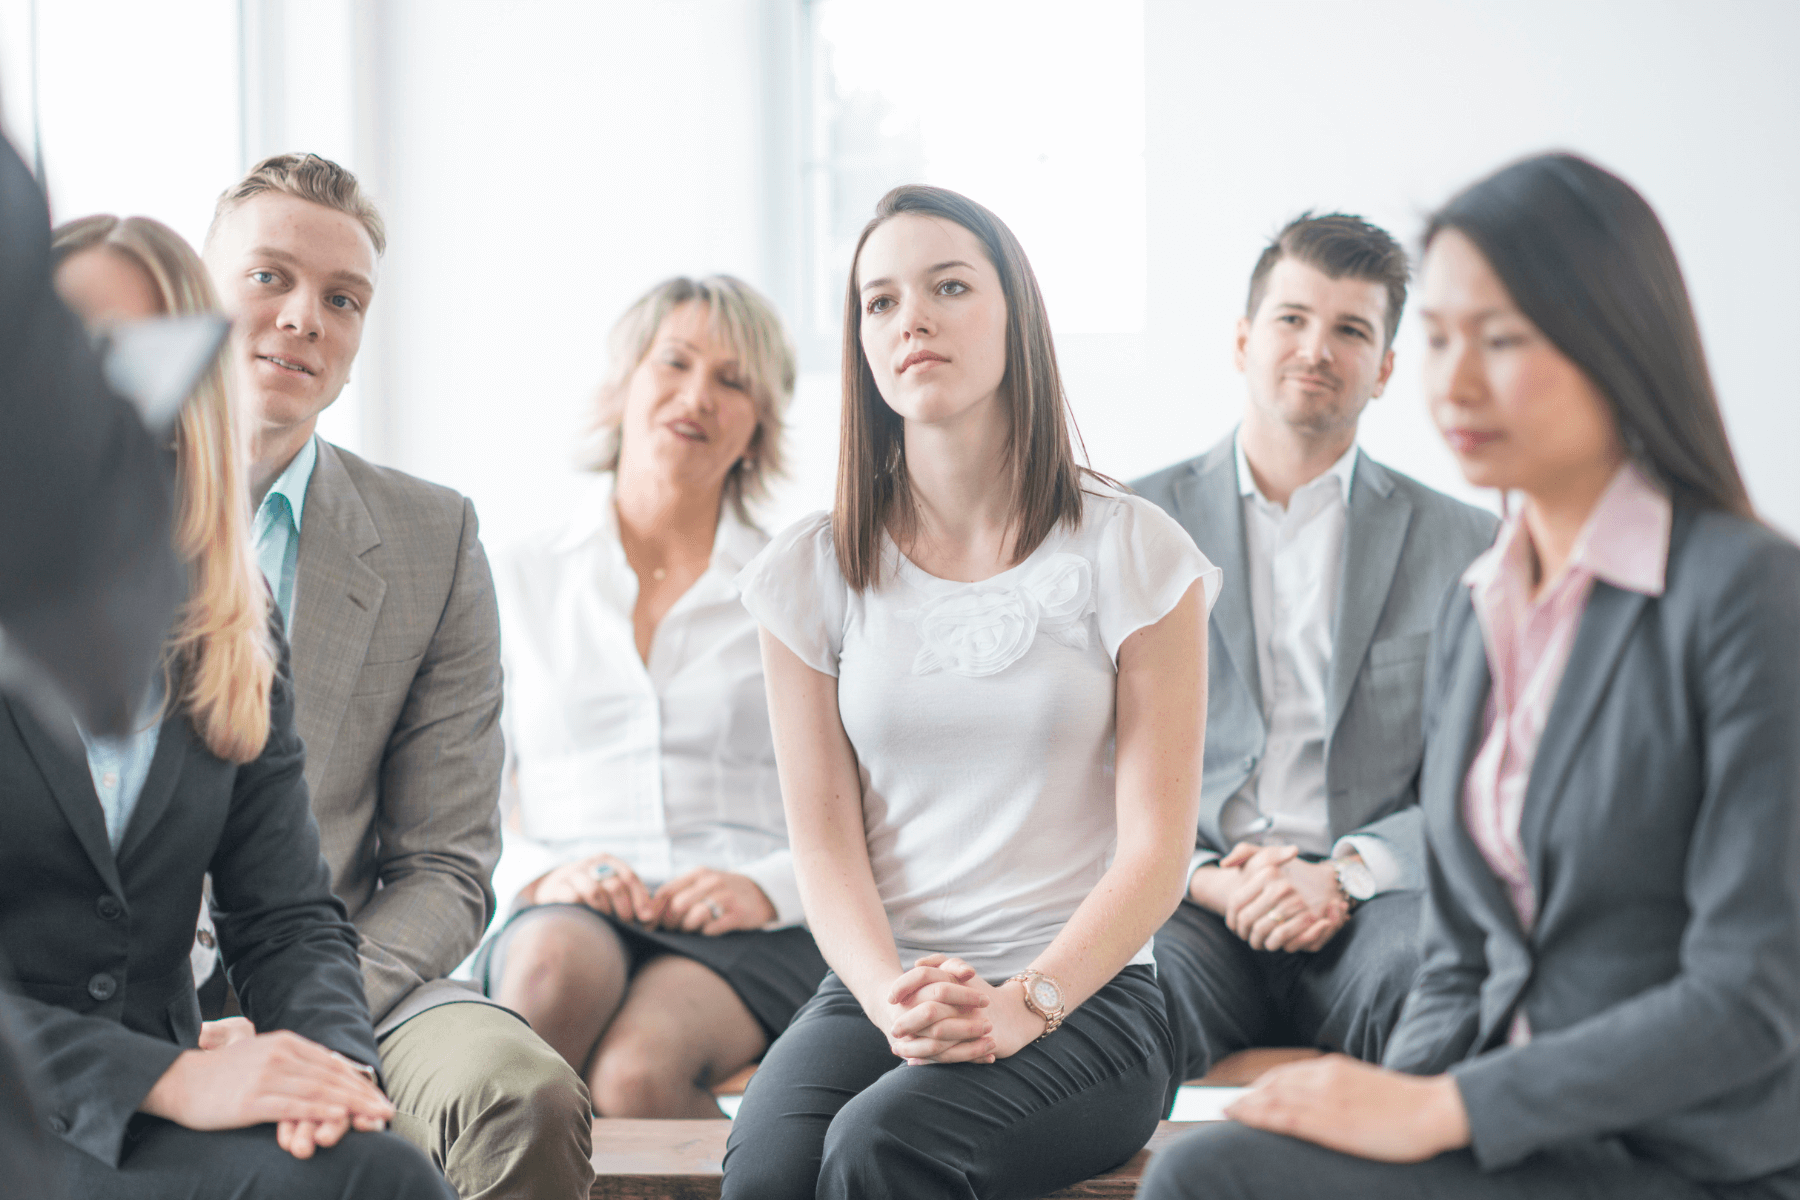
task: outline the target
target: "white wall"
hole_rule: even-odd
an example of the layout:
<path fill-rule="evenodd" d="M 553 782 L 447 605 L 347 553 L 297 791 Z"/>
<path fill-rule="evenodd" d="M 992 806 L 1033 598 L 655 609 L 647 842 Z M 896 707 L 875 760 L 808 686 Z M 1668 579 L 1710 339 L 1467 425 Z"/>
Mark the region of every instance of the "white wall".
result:
<path fill-rule="evenodd" d="M 1460 187 L 1513 158 L 1544 149 L 1575 149 L 1624 175 L 1655 205 L 1682 259 L 1736 450 L 1755 503 L 1778 526 L 1800 534 L 1800 394 L 1790 352 L 1800 320 L 1800 76 L 1791 59 L 1800 42 L 1800 7 L 1789 0 L 1738 0 L 1730 4 L 1649 0 L 1511 0 L 1507 3 L 1299 0 L 1277 5 L 1146 0 L 1150 265 L 1146 392 L 1133 405 L 1142 428 L 1130 434 L 1105 423 L 1123 471 L 1138 471 L 1210 443 L 1231 425 L 1242 406 L 1242 384 L 1229 362 L 1230 339 L 1250 268 L 1265 238 L 1307 206 L 1359 212 L 1413 243 L 1425 214 Z M 1410 312 L 1399 337 L 1396 383 L 1363 421 L 1369 451 L 1433 485 L 1468 495 L 1425 415 L 1418 380 L 1419 330 Z"/>
<path fill-rule="evenodd" d="M 383 88 L 381 196 L 391 238 L 375 306 L 383 323 L 379 378 L 365 383 L 382 394 L 385 427 L 375 430 L 367 449 L 385 461 L 457 488 L 475 498 L 491 543 L 503 542 L 553 517 L 577 485 L 569 462 L 585 410 L 605 366 L 604 339 L 612 320 L 645 288 L 670 274 L 727 271 L 777 291 L 784 264 L 770 262 L 768 175 L 792 165 L 770 138 L 767 42 L 785 7 L 751 0 L 500 6 L 473 0 L 388 0 L 372 40 Z"/>

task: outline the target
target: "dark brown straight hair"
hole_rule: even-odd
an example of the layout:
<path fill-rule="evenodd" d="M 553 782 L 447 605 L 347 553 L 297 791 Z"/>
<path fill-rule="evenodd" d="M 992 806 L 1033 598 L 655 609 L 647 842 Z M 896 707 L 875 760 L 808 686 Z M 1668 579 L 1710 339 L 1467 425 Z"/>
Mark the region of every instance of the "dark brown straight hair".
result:
<path fill-rule="evenodd" d="M 1576 155 L 1556 152 L 1525 159 L 1467 187 L 1430 218 L 1424 238 L 1426 248 L 1442 230 L 1454 229 L 1474 242 L 1524 315 L 1593 382 L 1608 402 L 1630 458 L 1681 501 L 1756 519 L 1727 437 L 1687 289 L 1668 235 L 1647 201 L 1623 179 Z"/>
<path fill-rule="evenodd" d="M 1047 315 L 1036 277 L 1017 238 L 993 212 L 954 191 L 921 185 L 900 185 L 884 195 L 857 243 L 846 294 L 842 358 L 843 399 L 837 491 L 832 520 L 836 553 L 841 571 L 852 590 L 863 591 L 881 584 L 883 532 L 902 544 L 915 534 L 918 519 L 905 460 L 903 420 L 882 398 L 860 342 L 859 256 L 869 236 L 885 222 L 905 212 L 943 218 L 968 230 L 980 241 L 1000 280 L 1007 310 L 1005 369 L 999 391 L 1008 413 L 1007 474 L 1013 493 L 1013 563 L 1027 558 L 1059 524 L 1078 528 L 1082 514 L 1081 476 L 1071 442 L 1071 425 Z"/>

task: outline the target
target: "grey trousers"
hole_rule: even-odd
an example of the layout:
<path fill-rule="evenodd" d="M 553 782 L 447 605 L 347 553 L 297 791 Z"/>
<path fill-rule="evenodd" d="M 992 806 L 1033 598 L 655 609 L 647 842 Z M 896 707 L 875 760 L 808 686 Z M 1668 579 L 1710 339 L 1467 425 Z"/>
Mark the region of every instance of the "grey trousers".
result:
<path fill-rule="evenodd" d="M 1336 936 L 1317 953 L 1252 950 L 1218 915 L 1185 900 L 1156 935 L 1154 950 L 1174 1043 L 1176 1070 L 1167 1089 L 1170 1105 L 1181 1082 L 1203 1076 L 1219 1058 L 1258 1044 L 1315 1046 L 1379 1063 L 1417 970 L 1422 892 L 1386 892 L 1359 906 Z"/>
<path fill-rule="evenodd" d="M 390 1128 L 427 1154 L 463 1200 L 572 1200 L 588 1196 L 594 1175 L 590 1160 L 592 1109 L 587 1087 L 569 1065 L 519 1018 L 506 1010 L 483 1003 L 451 1003 L 425 1010 L 388 1033 L 379 1043 L 384 1081 L 397 1113 Z"/>
<path fill-rule="evenodd" d="M 1793 1200 L 1800 1195 L 1800 1171 L 1747 1183 L 1702 1185 L 1686 1179 L 1664 1165 L 1633 1156 L 1614 1140 L 1543 1152 L 1514 1167 L 1484 1173 L 1468 1151 L 1452 1152 L 1418 1164 L 1388 1164 L 1352 1157 L 1290 1138 L 1226 1122 L 1203 1127 L 1153 1158 L 1137 1200 L 1308 1200 L 1316 1196 L 1339 1200 Z"/>
<path fill-rule="evenodd" d="M 994 1064 L 903 1065 L 846 987 L 831 973 L 770 1050 L 750 1084 L 727 1142 L 722 1193 L 724 1200 L 1030 1200 L 1110 1169 L 1141 1149 L 1155 1128 L 1170 1060 L 1161 998 L 1146 965 L 1129 966 L 1072 1013 L 1057 1032 Z"/>

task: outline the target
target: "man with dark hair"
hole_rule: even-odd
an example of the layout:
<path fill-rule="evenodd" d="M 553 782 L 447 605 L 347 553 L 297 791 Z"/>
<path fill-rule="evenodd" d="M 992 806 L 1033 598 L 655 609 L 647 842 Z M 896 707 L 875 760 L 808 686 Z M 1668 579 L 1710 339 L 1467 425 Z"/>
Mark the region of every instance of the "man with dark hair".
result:
<path fill-rule="evenodd" d="M 1210 452 L 1137 481 L 1134 488 L 1178 519 L 1226 578 L 1210 621 L 1208 718 L 1200 819 L 1187 897 L 1156 937 L 1155 952 L 1178 1052 L 1169 1092 L 1232 1052 L 1261 1043 L 1319 1046 L 1378 1061 L 1415 972 L 1424 843 L 1416 787 L 1422 752 L 1420 710 L 1429 633 L 1443 593 L 1493 537 L 1496 520 L 1376 463 L 1355 446 L 1359 415 L 1389 380 L 1408 277 L 1407 255 L 1388 233 L 1354 216 L 1306 214 L 1289 223 L 1263 252 L 1251 277 L 1246 314 L 1237 322 L 1235 358 L 1248 388 L 1241 426 Z"/>

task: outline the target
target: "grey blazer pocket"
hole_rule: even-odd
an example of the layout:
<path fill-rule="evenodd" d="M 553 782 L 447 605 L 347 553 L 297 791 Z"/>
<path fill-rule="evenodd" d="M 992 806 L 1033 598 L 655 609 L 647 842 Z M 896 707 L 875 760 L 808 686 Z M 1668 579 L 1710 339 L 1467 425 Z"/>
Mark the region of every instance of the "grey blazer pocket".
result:
<path fill-rule="evenodd" d="M 423 658 L 423 652 L 408 659 L 364 664 L 359 671 L 353 696 L 364 696 L 384 694 L 409 687 Z"/>
<path fill-rule="evenodd" d="M 1431 634 L 1427 631 L 1421 633 L 1401 635 L 1373 643 L 1369 648 L 1368 663 L 1371 668 L 1421 661 L 1427 656 Z"/>

